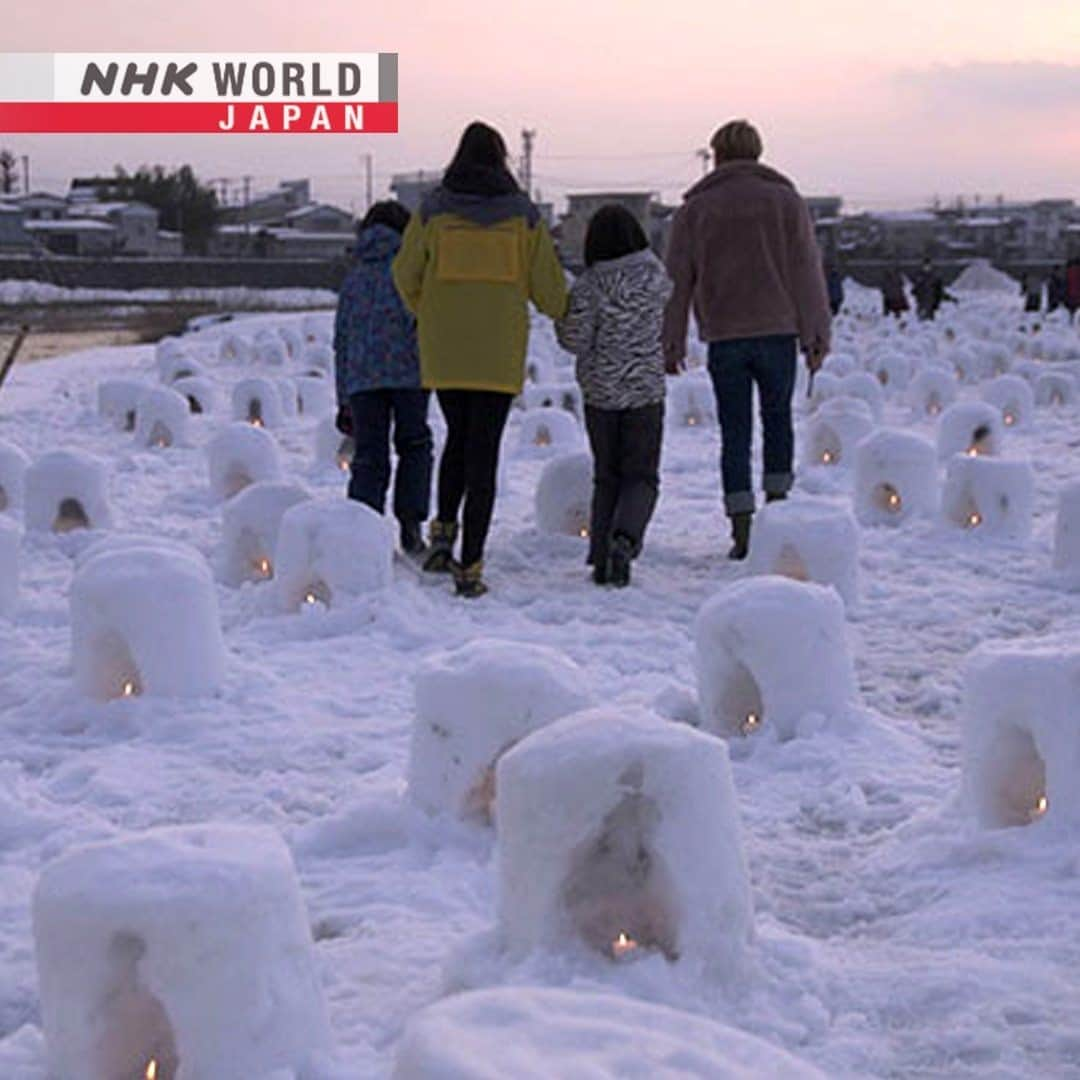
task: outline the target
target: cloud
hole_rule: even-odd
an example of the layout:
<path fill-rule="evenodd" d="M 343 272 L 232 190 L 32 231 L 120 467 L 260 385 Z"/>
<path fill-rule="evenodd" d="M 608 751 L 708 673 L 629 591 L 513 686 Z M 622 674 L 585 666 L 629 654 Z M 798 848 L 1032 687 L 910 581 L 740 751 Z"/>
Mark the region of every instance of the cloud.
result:
<path fill-rule="evenodd" d="M 1080 107 L 1080 64 L 1036 62 L 977 62 L 958 65 L 936 65 L 928 68 L 903 70 L 894 77 L 899 89 L 916 92 L 929 104 L 939 107 L 952 105 L 1034 110 Z"/>

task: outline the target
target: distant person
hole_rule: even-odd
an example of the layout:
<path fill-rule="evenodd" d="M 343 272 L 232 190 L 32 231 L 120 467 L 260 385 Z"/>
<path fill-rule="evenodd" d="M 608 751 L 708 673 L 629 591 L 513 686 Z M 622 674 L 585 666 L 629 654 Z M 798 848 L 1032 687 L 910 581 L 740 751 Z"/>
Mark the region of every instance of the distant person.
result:
<path fill-rule="evenodd" d="M 893 265 L 885 271 L 881 289 L 884 315 L 899 318 L 909 311 L 910 307 L 905 290 L 903 276 L 897 266 Z"/>
<path fill-rule="evenodd" d="M 595 584 L 622 587 L 630 584 L 631 562 L 638 554 L 658 497 L 665 377 L 661 335 L 664 310 L 673 288 L 664 266 L 649 248 L 648 238 L 635 216 L 620 205 L 601 207 L 589 221 L 584 244 L 585 271 L 573 282 L 566 316 L 556 324 L 559 343 L 576 356 L 576 375 L 583 392 L 587 430 L 594 460 L 589 559 Z"/>
<path fill-rule="evenodd" d="M 935 269 L 931 260 L 927 258 L 923 262 L 913 281 L 913 294 L 916 302 L 917 316 L 922 321 L 933 321 L 945 297 L 944 281 Z"/>
<path fill-rule="evenodd" d="M 826 261 L 824 265 L 825 276 L 829 307 L 834 318 L 838 316 L 843 306 L 845 297 L 843 275 L 838 265 L 831 261 Z"/>
<path fill-rule="evenodd" d="M 1022 276 L 1021 289 L 1024 299 L 1024 311 L 1030 313 L 1037 313 L 1041 311 L 1042 303 L 1042 282 L 1034 273 L 1027 273 Z"/>
<path fill-rule="evenodd" d="M 821 258 L 807 206 L 789 179 L 759 161 L 763 148 L 759 131 L 743 119 L 722 126 L 711 139 L 716 168 L 688 191 L 672 225 L 667 261 L 675 289 L 667 308 L 663 336 L 666 369 L 673 374 L 684 369 L 689 306 L 693 305 L 701 337 L 709 344 L 709 370 L 717 401 L 722 437 L 722 471 L 726 511 L 731 521 L 733 560 L 746 558 L 755 503 L 751 480 L 752 394 L 757 386 L 763 427 L 764 489 L 768 501 L 785 498 L 793 482 L 793 445 L 792 406 L 798 346 L 802 347 L 809 371 L 819 370 L 830 346 L 831 318 Z"/>
<path fill-rule="evenodd" d="M 1080 308 L 1080 258 L 1074 257 L 1069 260 L 1066 270 L 1065 304 L 1070 316 L 1070 320 L 1074 318 L 1076 313 Z"/>
<path fill-rule="evenodd" d="M 1047 314 L 1051 313 L 1066 305 L 1067 286 L 1065 270 L 1061 267 L 1056 265 L 1052 270 L 1049 276 L 1047 286 Z"/>
<path fill-rule="evenodd" d="M 433 452 L 431 432 L 427 420 L 429 392 L 421 389 L 415 318 L 405 307 L 393 283 L 390 266 L 400 247 L 410 214 L 399 202 L 386 201 L 373 204 L 358 227 L 353 263 L 341 286 L 335 323 L 334 344 L 339 431 L 352 437 L 355 446 L 348 495 L 383 514 L 391 473 L 390 448 L 391 428 L 398 461 L 394 485 L 393 512 L 398 521 L 402 551 L 415 556 L 424 550 L 422 527 L 429 510 Z"/>
<path fill-rule="evenodd" d="M 488 590 L 483 578 L 483 555 L 494 508 L 500 444 L 513 397 L 522 390 L 529 328 L 529 302 L 554 319 L 564 315 L 567 296 L 566 281 L 549 232 L 534 204 L 521 190 L 507 167 L 507 148 L 501 135 L 486 124 L 474 121 L 465 130 L 440 185 L 425 197 L 406 230 L 402 248 L 393 265 L 394 280 L 406 304 L 417 316 L 423 387 L 434 389 L 447 424 L 447 437 L 439 467 L 437 515 L 430 528 L 430 551 L 423 567 L 430 572 L 453 572 L 457 594 L 476 598 Z M 453 559 L 459 514 L 464 503 L 460 562 Z"/>

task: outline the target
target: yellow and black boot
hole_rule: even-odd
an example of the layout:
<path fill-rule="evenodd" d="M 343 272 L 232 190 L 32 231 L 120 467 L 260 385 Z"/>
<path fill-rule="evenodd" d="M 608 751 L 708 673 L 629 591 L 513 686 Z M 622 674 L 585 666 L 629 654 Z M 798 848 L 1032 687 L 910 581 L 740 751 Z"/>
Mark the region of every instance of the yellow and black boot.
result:
<path fill-rule="evenodd" d="M 427 555 L 422 564 L 423 571 L 431 573 L 448 573 L 452 571 L 453 555 L 453 546 L 457 537 L 458 527 L 456 522 L 444 522 L 436 519 L 431 522 L 429 529 L 429 545 Z"/>
<path fill-rule="evenodd" d="M 456 595 L 467 598 L 476 598 L 484 595 L 489 590 L 483 580 L 483 560 L 479 560 L 465 567 L 454 562 L 453 567 Z"/>

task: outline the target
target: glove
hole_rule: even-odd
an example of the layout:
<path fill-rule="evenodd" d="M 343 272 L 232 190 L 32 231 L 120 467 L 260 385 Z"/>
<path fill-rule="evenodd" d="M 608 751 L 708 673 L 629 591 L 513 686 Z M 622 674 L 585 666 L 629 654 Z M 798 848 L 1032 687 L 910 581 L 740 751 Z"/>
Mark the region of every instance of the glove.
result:
<path fill-rule="evenodd" d="M 335 425 L 338 431 L 343 435 L 348 436 L 352 436 L 353 432 L 353 427 L 351 411 L 345 405 L 338 408 L 335 420 Z"/>

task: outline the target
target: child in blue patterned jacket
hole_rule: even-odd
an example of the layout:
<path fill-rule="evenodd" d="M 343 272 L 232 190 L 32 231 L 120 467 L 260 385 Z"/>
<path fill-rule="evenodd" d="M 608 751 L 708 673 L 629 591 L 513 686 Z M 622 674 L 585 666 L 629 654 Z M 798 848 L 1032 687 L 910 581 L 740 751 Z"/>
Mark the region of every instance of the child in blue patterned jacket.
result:
<path fill-rule="evenodd" d="M 339 431 L 352 437 L 355 445 L 348 495 L 383 513 L 391 474 L 390 451 L 391 425 L 398 462 L 394 487 L 393 512 L 399 523 L 402 549 L 410 556 L 423 553 L 422 524 L 428 515 L 432 468 L 432 436 L 427 422 L 428 392 L 421 388 L 415 319 L 402 302 L 391 277 L 390 265 L 398 252 L 410 214 L 399 202 L 386 201 L 373 204 L 358 228 L 355 259 L 341 286 L 335 323 L 334 344 Z"/>

